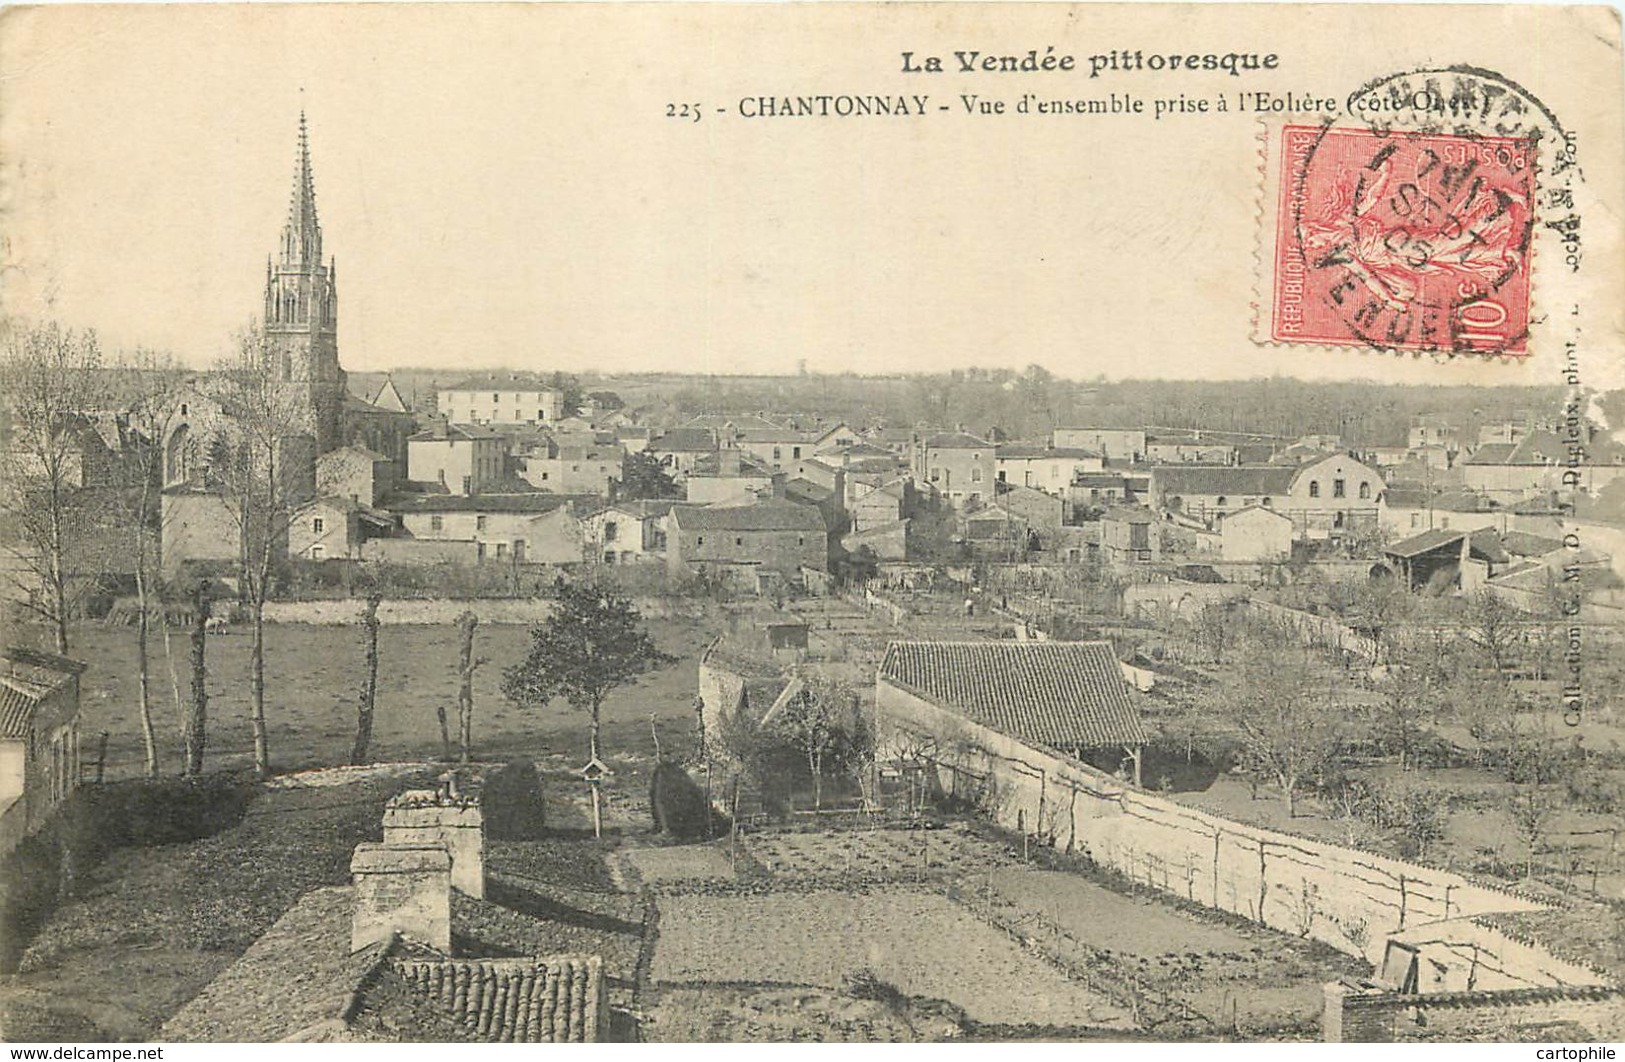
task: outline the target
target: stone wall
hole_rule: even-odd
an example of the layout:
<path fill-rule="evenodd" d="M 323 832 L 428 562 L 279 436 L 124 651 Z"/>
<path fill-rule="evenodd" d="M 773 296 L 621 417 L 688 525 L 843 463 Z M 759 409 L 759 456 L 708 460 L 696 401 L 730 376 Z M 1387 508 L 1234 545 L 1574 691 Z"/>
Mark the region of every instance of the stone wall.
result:
<path fill-rule="evenodd" d="M 1463 992 L 1432 995 L 1409 995 L 1394 993 L 1362 993 L 1339 984 L 1326 986 L 1321 1036 L 1325 1042 L 1370 1043 L 1401 1042 L 1448 1042 L 1615 1041 L 1625 1038 L 1625 990 L 1608 987 Z"/>
<path fill-rule="evenodd" d="M 383 625 L 447 625 L 455 622 L 457 616 L 464 611 L 473 611 L 483 623 L 525 625 L 545 621 L 554 611 L 554 602 L 548 598 L 492 598 L 470 599 L 426 598 L 422 599 L 385 599 L 380 604 L 378 618 Z M 264 616 L 268 623 L 327 625 L 359 624 L 364 603 L 359 597 L 320 600 L 267 602 Z M 646 618 L 696 617 L 703 614 L 704 602 L 645 597 L 633 601 L 634 607 Z"/>
<path fill-rule="evenodd" d="M 1062 850 L 1080 852 L 1138 882 L 1197 903 L 1226 910 L 1282 931 L 1315 939 L 1376 964 L 1383 959 L 1388 937 L 1408 927 L 1493 912 L 1540 909 L 1539 903 L 1435 869 L 1233 822 L 1133 789 L 1124 782 L 1053 751 L 1032 747 L 935 705 L 884 678 L 876 684 L 882 753 L 926 758 L 936 766 L 943 788 L 978 797 L 989 815 L 1008 828 L 1023 830 Z M 1519 958 L 1528 984 L 1562 984 L 1575 975 L 1573 965 L 1533 949 Z"/>

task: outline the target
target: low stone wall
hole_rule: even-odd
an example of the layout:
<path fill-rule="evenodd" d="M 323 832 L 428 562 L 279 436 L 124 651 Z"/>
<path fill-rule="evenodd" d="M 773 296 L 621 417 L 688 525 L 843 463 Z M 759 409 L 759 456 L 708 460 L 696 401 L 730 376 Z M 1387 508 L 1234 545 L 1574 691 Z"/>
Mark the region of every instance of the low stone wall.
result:
<path fill-rule="evenodd" d="M 1436 994 L 1362 993 L 1340 985 L 1327 985 L 1321 1035 L 1325 1042 L 1369 1043 L 1420 1042 L 1616 1041 L 1625 1038 L 1625 990 L 1609 987 L 1554 988 Z"/>
<path fill-rule="evenodd" d="M 453 623 L 463 611 L 472 611 L 483 623 L 497 625 L 526 625 L 546 621 L 553 613 L 556 604 L 549 598 L 499 598 L 465 599 L 427 598 L 423 599 L 385 599 L 379 604 L 378 619 L 382 625 L 445 625 Z M 265 622 L 280 624 L 349 625 L 360 624 L 364 601 L 358 597 L 320 600 L 266 602 Z M 634 605 L 645 618 L 700 617 L 704 612 L 704 603 L 686 599 L 644 598 L 634 600 Z"/>

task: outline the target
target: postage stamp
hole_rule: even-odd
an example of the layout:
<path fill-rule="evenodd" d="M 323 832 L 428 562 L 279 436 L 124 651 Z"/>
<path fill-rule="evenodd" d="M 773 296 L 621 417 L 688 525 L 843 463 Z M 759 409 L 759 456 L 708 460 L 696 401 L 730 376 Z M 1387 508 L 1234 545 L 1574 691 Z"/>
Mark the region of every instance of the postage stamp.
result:
<path fill-rule="evenodd" d="M 1290 125 L 1280 129 L 1270 283 L 1269 339 L 1283 343 L 1362 346 L 1405 351 L 1523 356 L 1528 350 L 1535 195 L 1536 138 L 1461 135 L 1444 131 Z"/>

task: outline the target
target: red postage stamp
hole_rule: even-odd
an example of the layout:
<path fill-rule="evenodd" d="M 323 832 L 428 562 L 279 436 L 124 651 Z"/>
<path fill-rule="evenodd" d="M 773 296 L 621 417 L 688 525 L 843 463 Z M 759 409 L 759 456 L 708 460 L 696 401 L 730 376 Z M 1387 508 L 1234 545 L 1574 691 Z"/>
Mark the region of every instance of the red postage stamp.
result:
<path fill-rule="evenodd" d="M 1366 346 L 1382 349 L 1521 356 L 1527 353 L 1531 287 L 1530 258 L 1534 228 L 1534 140 L 1427 132 L 1288 125 L 1282 131 L 1269 312 L 1270 337 L 1277 342 Z"/>

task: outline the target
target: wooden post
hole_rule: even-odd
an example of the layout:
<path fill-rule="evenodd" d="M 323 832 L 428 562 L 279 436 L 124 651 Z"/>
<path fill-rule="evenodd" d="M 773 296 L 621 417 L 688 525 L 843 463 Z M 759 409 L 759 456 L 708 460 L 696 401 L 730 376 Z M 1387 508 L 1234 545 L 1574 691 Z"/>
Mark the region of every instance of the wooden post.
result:
<path fill-rule="evenodd" d="M 99 735 L 95 777 L 95 783 L 100 786 L 104 781 L 105 764 L 109 737 L 108 730 L 102 730 Z"/>

